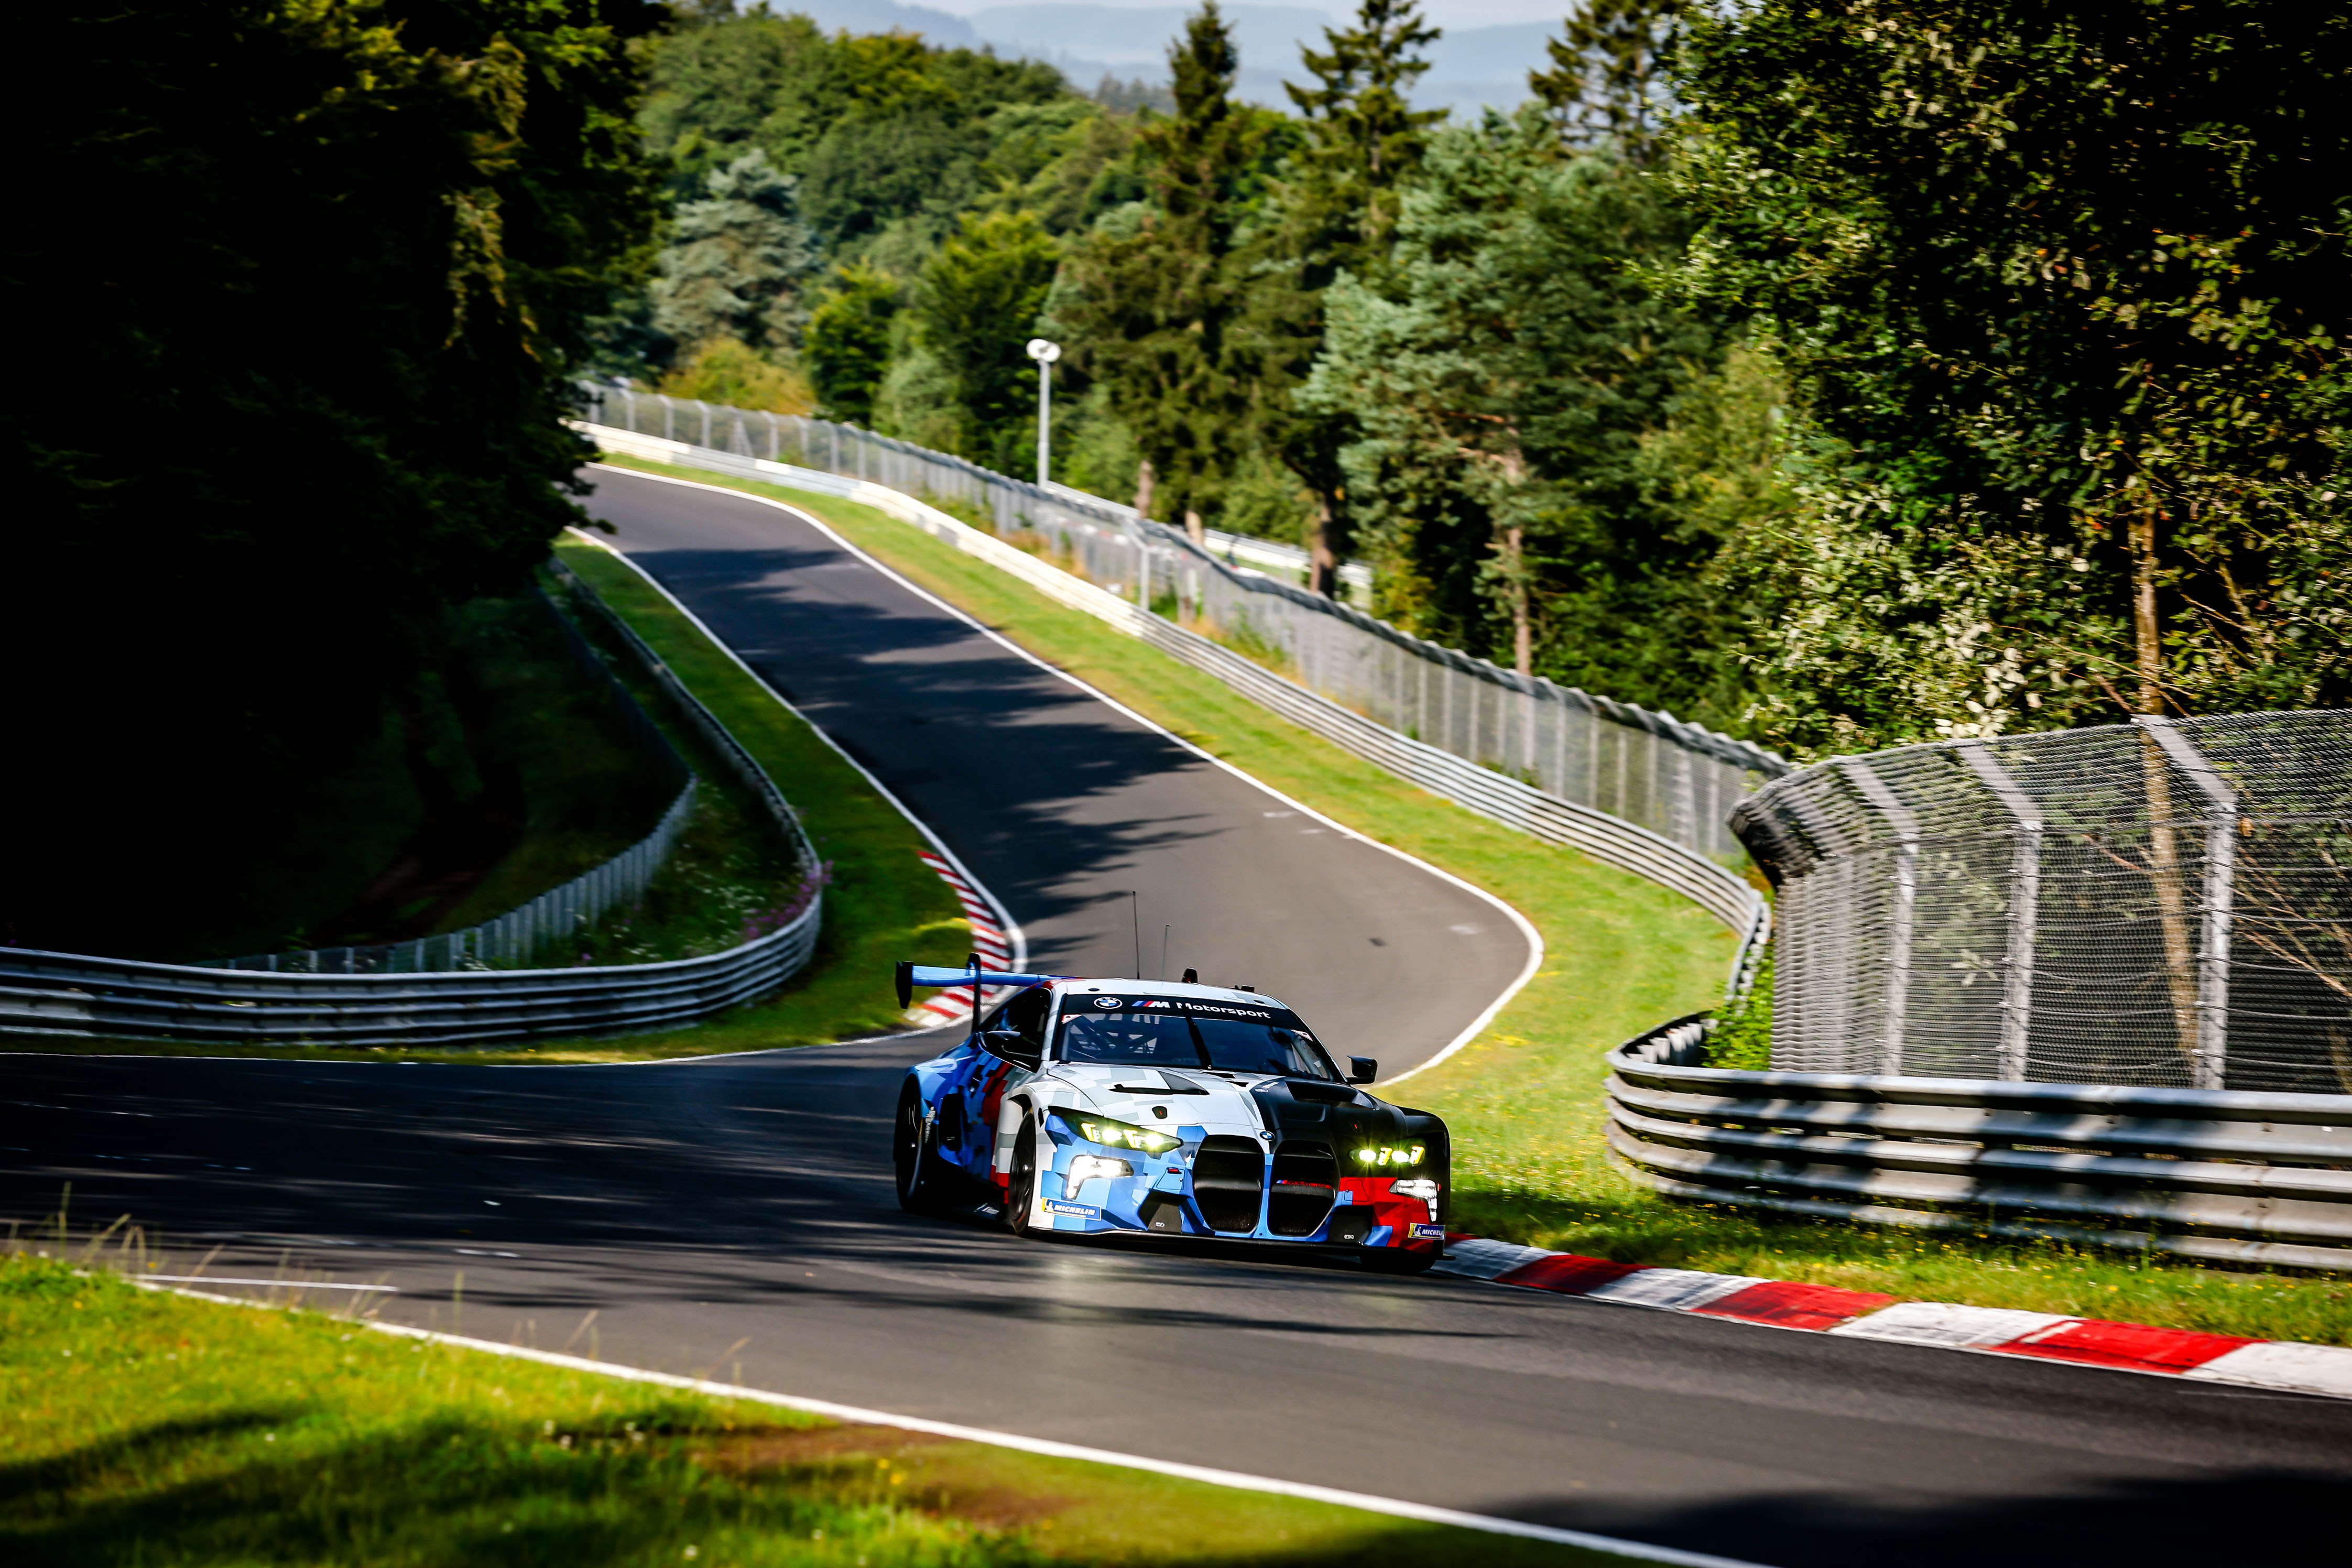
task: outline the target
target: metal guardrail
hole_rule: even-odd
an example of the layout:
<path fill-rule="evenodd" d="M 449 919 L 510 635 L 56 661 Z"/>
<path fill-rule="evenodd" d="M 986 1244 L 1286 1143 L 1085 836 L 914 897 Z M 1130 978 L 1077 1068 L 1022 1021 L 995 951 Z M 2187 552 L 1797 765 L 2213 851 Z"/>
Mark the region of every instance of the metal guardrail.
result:
<path fill-rule="evenodd" d="M 1726 867 L 1644 827 L 1555 795 L 1389 729 L 1102 587 L 1096 586 L 889 486 L 592 425 L 586 430 L 604 448 L 653 460 L 740 475 L 869 504 L 1030 584 L 1053 598 L 1141 639 L 1339 746 L 1417 785 L 1544 841 L 1568 846 L 1659 883 L 1699 903 L 1745 939 L 1734 979 L 1769 924 L 1769 908 L 1754 889 Z M 1204 570 L 1227 570 L 1172 531 L 1160 531 L 1171 547 L 1187 552 Z"/>
<path fill-rule="evenodd" d="M 1676 1196 L 1861 1221 L 2157 1249 L 2233 1263 L 2335 1270 L 2352 1268 L 2352 1096 L 2061 1085 L 1906 1077 L 1718 1069 L 1704 1066 L 1710 1019 L 1697 1015 L 1663 1025 L 1609 1054 L 1610 1152 L 1647 1185 Z"/>
<path fill-rule="evenodd" d="M 633 655 L 765 805 L 798 852 L 805 904 L 778 929 L 719 953 L 656 963 L 599 967 L 343 975 L 226 970 L 9 948 L 0 949 L 0 1031 L 215 1042 L 365 1046 L 495 1041 L 635 1033 L 688 1023 L 771 994 L 806 965 L 814 951 L 823 919 L 822 867 L 794 813 L 757 763 L 627 626 L 558 564 L 558 570 L 590 608 L 610 620 Z"/>

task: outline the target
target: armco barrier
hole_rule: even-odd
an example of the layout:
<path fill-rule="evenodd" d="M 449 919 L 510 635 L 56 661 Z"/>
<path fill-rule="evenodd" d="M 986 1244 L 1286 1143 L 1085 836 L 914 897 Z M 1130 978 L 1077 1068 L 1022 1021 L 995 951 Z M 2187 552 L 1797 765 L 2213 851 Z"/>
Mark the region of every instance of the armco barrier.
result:
<path fill-rule="evenodd" d="M 2352 1096 L 2107 1087 L 1714 1068 L 1702 1065 L 1709 1021 L 1698 1015 L 1659 1026 L 1610 1054 L 1611 1154 L 1646 1184 L 1676 1196 L 1864 1221 L 2149 1247 L 2217 1260 L 2300 1268 L 2352 1269 Z"/>
<path fill-rule="evenodd" d="M 1542 840 L 1570 847 L 1657 882 L 1699 903 L 1743 937 L 1743 961 L 1768 927 L 1769 909 L 1755 889 L 1727 868 L 1647 828 L 1564 799 L 1379 724 L 1101 587 L 1097 587 L 888 485 L 591 424 L 584 431 L 604 449 L 669 465 L 691 467 L 858 501 L 899 519 L 1205 673 L 1302 727 L 1407 781 Z M 1157 530 L 1163 545 L 1192 551 L 1181 534 Z M 1222 563 L 1200 554 L 1208 568 L 1223 572 Z"/>
<path fill-rule="evenodd" d="M 764 771 L 624 622 L 562 570 L 587 607 L 606 616 L 635 658 L 747 784 L 757 793 L 796 850 L 806 879 L 797 897 L 806 903 L 779 929 L 719 953 L 665 963 L 606 967 L 346 975 L 225 970 L 8 948 L 0 949 L 0 1031 L 202 1041 L 360 1046 L 476 1042 L 633 1033 L 685 1024 L 772 993 L 805 966 L 815 948 L 823 914 L 821 866 L 793 812 Z"/>

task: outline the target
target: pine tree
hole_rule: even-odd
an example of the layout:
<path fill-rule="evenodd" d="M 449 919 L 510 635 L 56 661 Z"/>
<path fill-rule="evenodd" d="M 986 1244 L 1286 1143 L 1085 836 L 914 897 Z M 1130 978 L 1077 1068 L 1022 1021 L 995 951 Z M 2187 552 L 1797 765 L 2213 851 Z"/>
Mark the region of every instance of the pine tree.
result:
<path fill-rule="evenodd" d="M 1325 30 L 1325 50 L 1302 49 L 1302 60 L 1316 83 L 1285 88 L 1307 122 L 1307 146 L 1291 159 L 1281 194 L 1280 220 L 1265 239 L 1250 327 L 1258 365 L 1260 437 L 1315 497 L 1306 541 L 1310 553 L 1309 587 L 1331 594 L 1347 529 L 1339 451 L 1354 436 L 1353 420 L 1344 413 L 1311 413 L 1297 406 L 1294 395 L 1323 343 L 1325 291 L 1340 274 L 1376 275 L 1392 244 L 1402 180 L 1421 162 L 1428 127 L 1445 119 L 1444 110 L 1412 110 L 1405 93 L 1429 66 L 1419 52 L 1442 34 L 1424 25 L 1414 0 L 1363 0 L 1353 27 Z"/>
<path fill-rule="evenodd" d="M 1529 87 L 1569 136 L 1590 142 L 1605 135 L 1629 161 L 1645 164 L 1654 160 L 1660 148 L 1660 128 L 1669 107 L 1666 69 L 1687 0 L 1583 0 L 1582 6 L 1565 19 L 1562 38 L 1547 41 L 1550 68 L 1529 74 Z"/>
<path fill-rule="evenodd" d="M 1236 236 L 1264 136 L 1258 116 L 1230 97 L 1239 59 L 1229 27 L 1213 0 L 1207 0 L 1170 53 L 1175 113 L 1148 124 L 1138 138 L 1151 166 L 1152 202 L 1139 222 L 1100 226 L 1073 255 L 1070 300 L 1061 311 L 1082 371 L 1108 385 L 1115 411 L 1131 430 L 1152 477 L 1153 499 L 1165 516 L 1181 518 L 1197 538 L 1237 457 L 1248 409 L 1248 385 L 1235 354 L 1234 328 L 1246 298 L 1236 275 Z"/>
<path fill-rule="evenodd" d="M 1057 262 L 1054 245 L 1033 215 L 966 216 L 961 233 L 936 251 L 918 280 L 913 310 L 918 340 L 949 375 L 961 416 L 962 454 L 1004 471 L 1021 471 L 1024 453 L 1034 452 L 1030 422 L 1035 370 L 1024 353 L 1051 287 Z"/>
<path fill-rule="evenodd" d="M 799 280 L 816 264 L 816 242 L 798 216 L 796 180 L 774 171 L 763 152 L 755 148 L 709 178 L 704 197 L 677 206 L 671 242 L 660 258 L 660 276 L 652 286 L 653 325 L 684 351 L 718 337 L 729 337 L 761 349 L 791 351 L 797 346 L 803 311 Z"/>

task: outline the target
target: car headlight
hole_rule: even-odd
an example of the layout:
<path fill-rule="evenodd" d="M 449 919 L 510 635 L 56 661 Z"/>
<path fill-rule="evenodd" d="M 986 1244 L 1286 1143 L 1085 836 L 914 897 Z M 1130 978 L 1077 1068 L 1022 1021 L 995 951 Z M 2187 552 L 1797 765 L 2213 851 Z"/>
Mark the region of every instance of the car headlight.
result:
<path fill-rule="evenodd" d="M 1391 1190 L 1398 1195 L 1416 1199 L 1433 1205 L 1440 1192 L 1440 1184 L 1433 1179 L 1409 1179 L 1392 1182 Z"/>
<path fill-rule="evenodd" d="M 1426 1145 L 1419 1143 L 1401 1145 L 1375 1145 L 1361 1147 L 1354 1151 L 1353 1157 L 1358 1165 L 1370 1169 L 1419 1166 L 1426 1152 Z"/>
<path fill-rule="evenodd" d="M 1125 1178 L 1132 1173 L 1129 1162 L 1118 1158 L 1090 1154 L 1078 1154 L 1071 1159 L 1066 1173 L 1066 1190 L 1074 1195 L 1086 1182 L 1096 1179 Z"/>
<path fill-rule="evenodd" d="M 1098 1116 L 1064 1113 L 1062 1119 L 1066 1124 L 1074 1127 L 1086 1141 L 1110 1147 L 1131 1149 L 1152 1154 L 1160 1154 L 1180 1146 L 1182 1139 L 1168 1133 Z"/>

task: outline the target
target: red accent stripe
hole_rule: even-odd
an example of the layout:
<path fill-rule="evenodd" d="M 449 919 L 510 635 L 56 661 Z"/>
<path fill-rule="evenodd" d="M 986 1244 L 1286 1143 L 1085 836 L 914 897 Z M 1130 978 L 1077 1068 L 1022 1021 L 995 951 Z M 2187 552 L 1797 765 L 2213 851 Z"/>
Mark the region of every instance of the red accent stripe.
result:
<path fill-rule="evenodd" d="M 2125 1323 L 2078 1320 L 2042 1330 L 2026 1338 L 1990 1348 L 2004 1352 L 2097 1365 L 2172 1373 L 2186 1372 L 2256 1341 L 2252 1339 Z"/>
<path fill-rule="evenodd" d="M 1498 1282 L 1577 1296 L 1649 1267 L 1561 1253 L 1533 1260 L 1495 1277 Z"/>
<path fill-rule="evenodd" d="M 1746 1288 L 1724 1299 L 1692 1309 L 1693 1312 L 1807 1330 L 1826 1330 L 1895 1303 L 1897 1297 L 1796 1282 L 1767 1281 Z"/>

